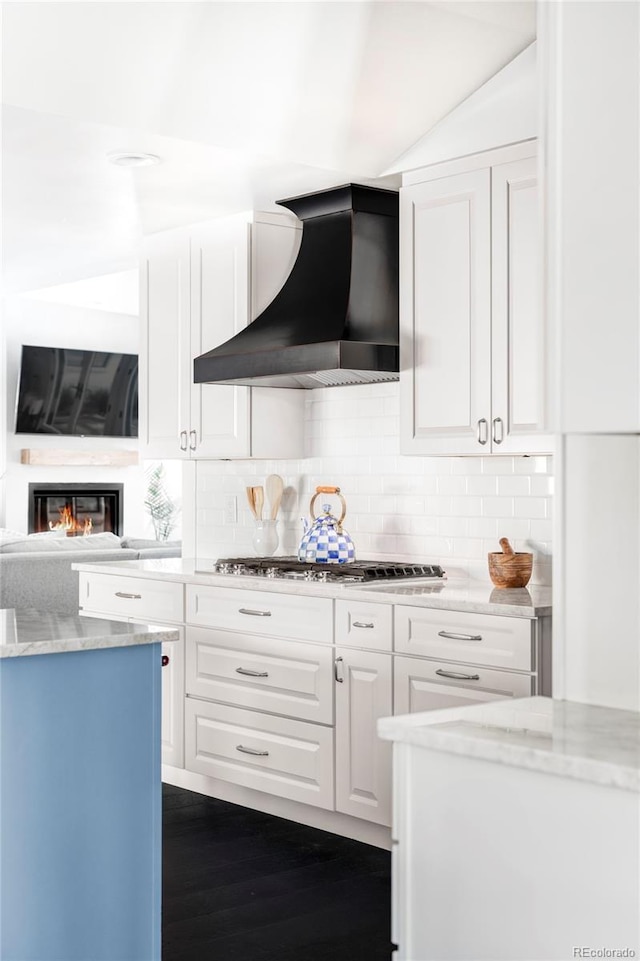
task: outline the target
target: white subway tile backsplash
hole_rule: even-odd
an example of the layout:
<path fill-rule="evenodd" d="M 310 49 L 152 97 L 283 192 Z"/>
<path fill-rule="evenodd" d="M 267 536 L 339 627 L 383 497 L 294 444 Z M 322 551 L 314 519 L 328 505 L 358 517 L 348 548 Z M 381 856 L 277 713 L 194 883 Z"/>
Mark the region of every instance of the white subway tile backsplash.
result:
<path fill-rule="evenodd" d="M 516 475 L 514 476 L 501 476 L 497 478 L 497 491 L 500 496 L 527 496 L 530 492 L 530 477 L 523 475 Z"/>
<path fill-rule="evenodd" d="M 533 582 L 544 582 L 550 571 L 552 459 L 546 456 L 414 457 L 399 454 L 399 400 L 397 383 L 307 391 L 305 399 L 307 426 L 307 458 L 282 462 L 277 460 L 199 461 L 197 465 L 197 549 L 200 557 L 252 553 L 253 520 L 246 503 L 245 486 L 263 483 L 267 473 L 281 473 L 286 484 L 278 526 L 280 541 L 278 554 L 295 553 L 302 531 L 301 517 L 309 514 L 309 502 L 318 485 L 339 485 L 347 502 L 346 529 L 352 534 L 359 558 L 395 555 L 402 559 L 440 562 L 450 575 L 465 574 L 487 580 L 486 552 L 499 549 L 498 536 L 508 536 L 517 549 L 536 551 Z M 225 524 L 223 506 L 225 496 L 238 495 L 238 524 Z"/>
<path fill-rule="evenodd" d="M 543 518 L 547 517 L 547 499 L 540 497 L 516 497 L 514 500 L 514 512 L 516 517 Z"/>

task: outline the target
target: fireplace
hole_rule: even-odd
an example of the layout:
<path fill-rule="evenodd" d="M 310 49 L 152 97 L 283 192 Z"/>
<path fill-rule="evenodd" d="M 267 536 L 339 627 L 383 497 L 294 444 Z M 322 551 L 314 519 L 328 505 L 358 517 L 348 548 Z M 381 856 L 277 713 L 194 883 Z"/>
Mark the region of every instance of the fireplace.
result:
<path fill-rule="evenodd" d="M 28 517 L 29 533 L 43 532 L 57 527 L 65 530 L 70 535 L 89 533 L 111 532 L 121 536 L 123 484 L 110 483 L 106 484 L 76 483 L 56 484 L 29 483 Z"/>

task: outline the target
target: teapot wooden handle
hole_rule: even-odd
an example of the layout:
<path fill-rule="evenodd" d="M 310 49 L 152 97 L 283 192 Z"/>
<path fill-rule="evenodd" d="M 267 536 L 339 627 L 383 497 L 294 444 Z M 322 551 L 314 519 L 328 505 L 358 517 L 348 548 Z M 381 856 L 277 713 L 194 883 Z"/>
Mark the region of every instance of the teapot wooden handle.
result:
<path fill-rule="evenodd" d="M 338 487 L 318 487 L 310 502 L 310 514 L 313 522 L 317 519 L 314 509 L 315 503 L 320 494 L 325 494 L 327 493 L 336 494 L 340 500 L 342 507 L 341 515 L 337 522 L 337 529 L 338 533 L 342 533 L 342 523 L 346 515 L 346 502 Z"/>

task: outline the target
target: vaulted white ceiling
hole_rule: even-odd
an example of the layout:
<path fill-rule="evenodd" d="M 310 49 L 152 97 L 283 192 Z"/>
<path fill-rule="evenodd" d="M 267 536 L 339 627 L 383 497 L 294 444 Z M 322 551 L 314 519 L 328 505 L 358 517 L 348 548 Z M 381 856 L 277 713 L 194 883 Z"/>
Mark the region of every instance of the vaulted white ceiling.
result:
<path fill-rule="evenodd" d="M 25 288 L 54 283 L 133 264 L 141 234 L 252 207 L 272 207 L 277 199 L 351 180 L 372 183 L 436 123 L 535 38 L 535 3 L 450 0 L 431 2 L 383 0 L 376 2 L 192 2 L 3 3 L 3 231 L 5 266 L 10 287 Z M 133 171 L 109 165 L 106 153 L 118 150 L 150 151 L 163 157 L 162 165 Z"/>

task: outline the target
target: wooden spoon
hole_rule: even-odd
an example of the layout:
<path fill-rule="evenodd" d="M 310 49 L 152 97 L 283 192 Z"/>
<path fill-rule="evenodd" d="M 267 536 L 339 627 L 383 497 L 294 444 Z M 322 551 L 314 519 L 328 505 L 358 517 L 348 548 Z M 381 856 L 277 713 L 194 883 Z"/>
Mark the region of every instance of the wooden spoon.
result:
<path fill-rule="evenodd" d="M 275 521 L 280 505 L 284 488 L 283 480 L 279 475 L 273 474 L 266 477 L 265 490 L 270 509 L 270 518 Z"/>
<path fill-rule="evenodd" d="M 255 519 L 257 519 L 256 507 L 255 502 L 254 492 L 254 488 L 250 486 L 247 486 L 246 489 L 247 500 L 251 511 Z"/>
<path fill-rule="evenodd" d="M 262 520 L 262 516 L 264 501 L 264 490 L 262 486 L 254 486 L 253 490 L 255 505 L 255 512 L 257 520 Z"/>
<path fill-rule="evenodd" d="M 502 536 L 499 541 L 501 547 L 504 554 L 508 556 L 515 556 L 515 553 L 507 538 Z"/>

